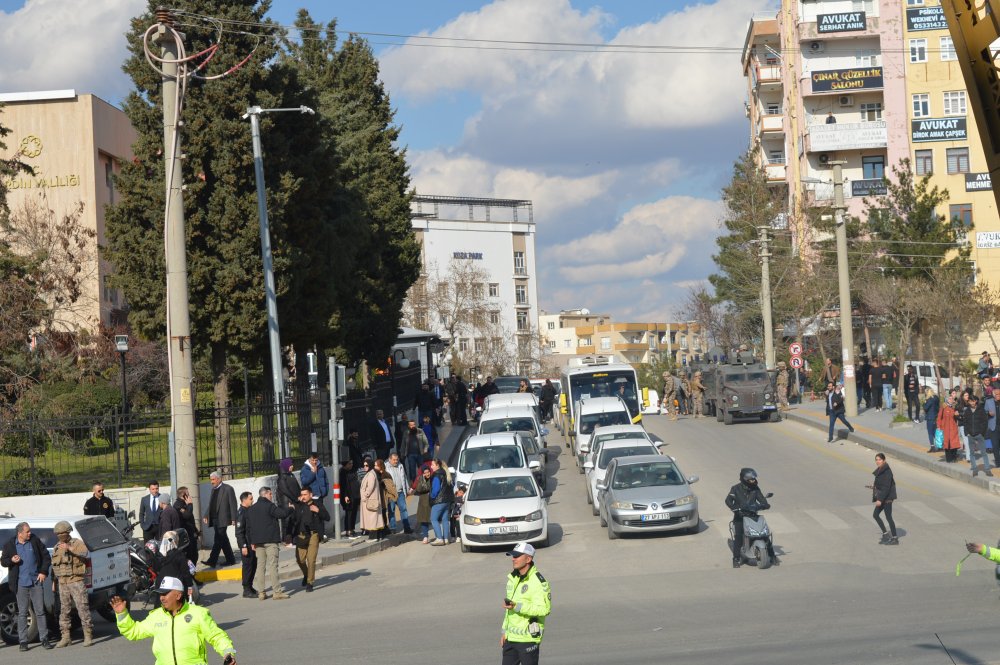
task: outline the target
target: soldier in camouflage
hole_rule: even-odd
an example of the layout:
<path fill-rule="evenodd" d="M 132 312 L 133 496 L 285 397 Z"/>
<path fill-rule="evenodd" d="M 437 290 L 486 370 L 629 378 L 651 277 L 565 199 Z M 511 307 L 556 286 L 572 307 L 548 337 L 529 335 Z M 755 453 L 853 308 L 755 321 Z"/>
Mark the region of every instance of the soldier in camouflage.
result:
<path fill-rule="evenodd" d="M 690 407 L 691 391 L 690 382 L 687 373 L 682 371 L 679 375 L 680 389 L 678 396 L 679 405 L 681 414 L 686 415 L 690 415 L 691 408 Z"/>
<path fill-rule="evenodd" d="M 84 578 L 86 573 L 86 560 L 89 554 L 85 544 L 81 539 L 71 537 L 71 525 L 66 521 L 59 521 L 53 529 L 58 539 L 52 554 L 52 566 L 60 602 L 59 622 L 61 631 L 61 639 L 56 647 L 67 647 L 71 642 L 71 623 L 70 614 L 74 604 L 80 617 L 84 634 L 83 647 L 89 647 L 92 643 L 93 625 Z"/>
<path fill-rule="evenodd" d="M 777 362 L 776 388 L 777 396 L 780 409 L 784 411 L 789 410 L 788 394 L 789 382 L 789 376 L 785 362 Z"/>
<path fill-rule="evenodd" d="M 664 382 L 662 392 L 663 398 L 661 403 L 666 404 L 670 420 L 677 420 L 677 409 L 675 403 L 678 383 L 669 370 L 663 372 L 662 377 Z"/>
<path fill-rule="evenodd" d="M 703 417 L 704 399 L 704 385 L 702 381 L 702 372 L 697 370 L 694 374 L 690 384 L 693 406 L 694 418 L 699 418 Z"/>

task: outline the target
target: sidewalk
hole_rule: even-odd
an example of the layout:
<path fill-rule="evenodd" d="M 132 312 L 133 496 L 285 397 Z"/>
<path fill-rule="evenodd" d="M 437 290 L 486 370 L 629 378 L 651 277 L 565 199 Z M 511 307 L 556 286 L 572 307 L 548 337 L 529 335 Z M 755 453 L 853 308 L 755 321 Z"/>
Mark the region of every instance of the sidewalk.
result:
<path fill-rule="evenodd" d="M 851 433 L 838 421 L 835 427 L 835 443 L 830 445 L 851 441 L 876 451 L 885 452 L 889 459 L 900 459 L 940 474 L 984 489 L 995 494 L 1000 494 L 1000 477 L 978 476 L 972 477 L 970 464 L 962 460 L 951 464 L 944 463 L 944 452 L 928 453 L 928 437 L 925 423 L 902 423 L 890 428 L 891 421 L 896 411 L 877 412 L 873 409 L 862 410 L 857 417 L 849 419 L 856 432 Z M 825 413 L 825 403 L 821 400 L 794 405 L 791 410 L 784 413 L 786 419 L 815 427 L 821 432 L 825 442 L 830 420 Z"/>
<path fill-rule="evenodd" d="M 327 543 L 320 543 L 316 566 L 317 570 L 330 566 L 361 558 L 414 540 L 414 536 L 396 533 L 381 541 L 370 541 L 366 538 L 359 538 L 352 540 L 342 538 L 338 541 L 332 536 L 334 525 L 332 520 L 327 524 L 330 536 Z M 200 582 L 241 582 L 241 565 L 238 560 L 233 566 L 210 569 L 199 564 L 199 568 L 194 577 Z M 295 549 L 281 546 L 279 557 L 279 579 L 283 581 L 301 579 L 302 574 L 295 560 Z M 446 422 L 439 430 L 442 443 L 442 452 L 453 448 L 464 431 L 464 427 L 454 427 Z M 416 496 L 407 504 L 411 516 L 415 514 L 417 505 Z"/>

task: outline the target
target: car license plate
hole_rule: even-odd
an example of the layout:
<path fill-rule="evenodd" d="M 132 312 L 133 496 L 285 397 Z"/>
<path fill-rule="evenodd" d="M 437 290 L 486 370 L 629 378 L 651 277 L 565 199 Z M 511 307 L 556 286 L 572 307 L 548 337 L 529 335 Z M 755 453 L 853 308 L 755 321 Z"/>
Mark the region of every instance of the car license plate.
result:
<path fill-rule="evenodd" d="M 507 526 L 489 527 L 489 535 L 503 534 L 518 533 L 518 525 L 509 525 Z"/>
<path fill-rule="evenodd" d="M 658 521 L 665 520 L 670 518 L 670 513 L 653 513 L 651 514 L 645 514 L 641 515 L 641 521 Z"/>

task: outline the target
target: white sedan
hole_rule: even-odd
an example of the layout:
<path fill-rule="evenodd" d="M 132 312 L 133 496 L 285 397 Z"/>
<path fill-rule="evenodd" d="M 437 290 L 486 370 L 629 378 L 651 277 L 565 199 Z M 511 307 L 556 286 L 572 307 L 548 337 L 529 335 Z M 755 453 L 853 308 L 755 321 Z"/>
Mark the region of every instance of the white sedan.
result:
<path fill-rule="evenodd" d="M 542 547 L 548 545 L 548 524 L 546 499 L 551 493 L 541 491 L 530 469 L 493 469 L 477 472 L 472 477 L 462 505 L 459 523 L 462 552 L 468 552 L 471 548 L 511 545 L 521 542 L 529 542 Z"/>
<path fill-rule="evenodd" d="M 660 453 L 657 447 L 645 438 L 609 439 L 603 443 L 592 459 L 585 462 L 584 467 L 586 473 L 587 483 L 588 500 L 592 505 L 592 512 L 595 516 L 599 515 L 599 509 L 597 501 L 598 492 L 597 485 L 603 483 L 608 465 L 614 458 L 641 455 L 655 455 Z"/>

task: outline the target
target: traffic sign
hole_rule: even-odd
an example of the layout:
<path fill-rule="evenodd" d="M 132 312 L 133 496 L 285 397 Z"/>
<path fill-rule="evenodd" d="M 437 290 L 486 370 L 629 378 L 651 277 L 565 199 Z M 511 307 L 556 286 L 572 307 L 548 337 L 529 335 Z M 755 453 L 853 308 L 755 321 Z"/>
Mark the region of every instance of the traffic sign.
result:
<path fill-rule="evenodd" d="M 803 368 L 804 362 L 801 356 L 796 355 L 791 358 L 789 364 L 794 369 L 798 369 Z"/>
<path fill-rule="evenodd" d="M 788 349 L 791 356 L 801 356 L 802 352 L 802 344 L 794 342 L 789 345 Z"/>

